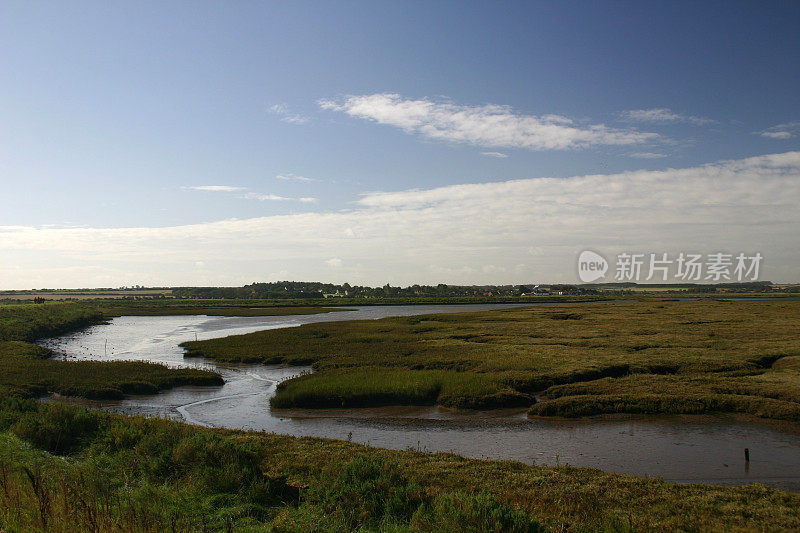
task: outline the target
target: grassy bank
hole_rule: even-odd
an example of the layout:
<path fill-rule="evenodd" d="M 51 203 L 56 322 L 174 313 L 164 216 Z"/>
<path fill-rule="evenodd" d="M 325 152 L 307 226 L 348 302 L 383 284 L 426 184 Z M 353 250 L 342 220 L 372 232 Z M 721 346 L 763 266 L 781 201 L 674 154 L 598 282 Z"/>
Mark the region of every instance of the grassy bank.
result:
<path fill-rule="evenodd" d="M 766 302 L 684 301 L 608 302 L 558 307 L 520 308 L 475 313 L 447 314 L 307 325 L 184 344 L 188 354 L 219 360 L 313 365 L 315 373 L 282 383 L 272 405 L 279 407 L 318 407 L 432 403 L 465 408 L 530 405 L 533 416 L 578 416 L 606 413 L 670 413 L 743 412 L 765 417 L 800 421 L 800 343 L 794 331 L 800 320 L 800 302 L 775 300 Z M 534 405 L 533 394 L 541 400 Z"/>
<path fill-rule="evenodd" d="M 67 333 L 100 323 L 117 316 L 157 316 L 180 315 L 242 316 L 275 316 L 324 313 L 339 310 L 315 306 L 281 306 L 252 304 L 245 301 L 235 301 L 223 302 L 216 300 L 189 301 L 185 300 L 144 300 L 138 301 L 116 300 L 96 300 L 77 302 L 59 302 L 36 304 L 29 303 L 0 305 L 0 340 L 21 340 L 31 342 L 41 338 L 55 336 Z"/>
<path fill-rule="evenodd" d="M 118 399 L 131 394 L 149 394 L 180 385 L 220 385 L 224 382 L 218 373 L 197 369 L 175 369 L 157 364 L 142 362 L 65 361 L 49 359 L 51 352 L 30 342 L 42 337 L 58 335 L 103 322 L 107 317 L 101 310 L 74 303 L 49 303 L 0 306 L 0 396 L 38 397 L 53 394 L 99 399 Z"/>
<path fill-rule="evenodd" d="M 120 316 L 161 316 L 184 315 L 232 316 L 241 317 L 303 315 L 325 313 L 346 310 L 344 309 L 306 306 L 274 307 L 259 307 L 232 305 L 222 305 L 218 302 L 210 303 L 176 303 L 164 304 L 160 302 L 153 303 L 149 302 L 138 302 L 124 305 L 104 303 L 97 308 L 103 316 L 109 318 Z"/>
<path fill-rule="evenodd" d="M 333 370 L 321 373 L 305 375 L 279 385 L 279 393 L 272 401 L 272 406 L 277 408 L 294 407 L 316 408 L 321 407 L 354 407 L 388 405 L 422 405 L 437 402 L 444 406 L 456 408 L 485 409 L 532 405 L 534 396 L 516 391 L 506 384 L 504 378 L 498 374 L 464 372 L 456 373 L 440 370 L 409 371 L 379 368 L 364 368 L 358 376 L 347 370 Z M 353 380 L 361 375 L 367 377 L 367 381 L 361 383 L 353 390 Z"/>
<path fill-rule="evenodd" d="M 9 531 L 259 531 L 271 528 L 275 531 L 469 531 L 752 530 L 790 530 L 800 528 L 800 496 L 756 485 L 724 488 L 699 485 L 680 485 L 577 468 L 544 468 L 509 462 L 471 460 L 448 454 L 430 454 L 375 449 L 347 442 L 208 429 L 168 421 L 91 412 L 60 404 L 0 400 L 0 528 Z"/>
<path fill-rule="evenodd" d="M 130 394 L 152 394 L 178 385 L 219 385 L 223 383 L 221 376 L 214 372 L 196 369 L 174 369 L 161 365 L 143 362 L 128 362 L 64 361 L 47 359 L 51 354 L 47 349 L 22 341 L 0 341 L 0 395 L 8 396 L 37 397 L 53 393 L 95 399 L 118 399 Z"/>
<path fill-rule="evenodd" d="M 0 305 L 0 341 L 16 340 L 32 342 L 40 338 L 60 335 L 99 323 L 104 321 L 103 313 L 98 309 L 78 304 L 66 303 L 46 303 L 38 304 Z"/>

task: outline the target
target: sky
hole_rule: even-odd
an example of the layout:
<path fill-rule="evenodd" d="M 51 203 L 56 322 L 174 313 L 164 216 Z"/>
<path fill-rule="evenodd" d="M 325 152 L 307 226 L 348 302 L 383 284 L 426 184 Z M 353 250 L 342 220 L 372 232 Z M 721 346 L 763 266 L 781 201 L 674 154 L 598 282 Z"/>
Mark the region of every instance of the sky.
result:
<path fill-rule="evenodd" d="M 9 0 L 0 7 L 0 289 L 212 285 L 223 286 L 290 279 L 374 285 L 426 283 L 483 284 L 577 282 L 577 255 L 591 249 L 612 261 L 622 253 L 762 254 L 760 280 L 800 283 L 800 60 L 800 4 L 791 2 L 178 2 L 54 2 Z"/>

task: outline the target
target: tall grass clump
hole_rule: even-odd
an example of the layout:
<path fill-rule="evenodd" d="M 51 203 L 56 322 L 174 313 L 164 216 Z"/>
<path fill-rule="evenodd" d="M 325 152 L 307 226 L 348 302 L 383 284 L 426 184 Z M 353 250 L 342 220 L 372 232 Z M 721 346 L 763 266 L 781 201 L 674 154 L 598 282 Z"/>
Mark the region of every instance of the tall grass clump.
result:
<path fill-rule="evenodd" d="M 14 340 L 32 342 L 40 338 L 56 336 L 103 322 L 104 318 L 103 313 L 98 310 L 72 303 L 47 303 L 39 304 L 0 305 L 0 341 Z"/>
<path fill-rule="evenodd" d="M 309 374 L 278 384 L 278 394 L 271 399 L 271 407 L 280 408 L 361 407 L 398 404 L 407 405 L 424 405 L 438 403 L 445 406 L 466 409 L 476 409 L 517 405 L 530 405 L 534 400 L 528 395 L 502 386 L 502 377 L 490 374 L 460 373 L 433 370 L 427 371 L 392 370 L 378 368 L 333 370 L 318 376 Z"/>

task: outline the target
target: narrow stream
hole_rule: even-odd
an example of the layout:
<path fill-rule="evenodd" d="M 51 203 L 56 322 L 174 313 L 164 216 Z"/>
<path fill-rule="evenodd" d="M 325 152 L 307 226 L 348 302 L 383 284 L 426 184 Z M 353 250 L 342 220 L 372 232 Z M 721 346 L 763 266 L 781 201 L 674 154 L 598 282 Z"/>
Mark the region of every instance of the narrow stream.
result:
<path fill-rule="evenodd" d="M 530 464 L 582 466 L 684 482 L 739 483 L 758 482 L 800 492 L 800 432 L 793 426 L 739 420 L 730 416 L 676 416 L 575 420 L 528 420 L 524 410 L 499 410 L 490 412 L 458 413 L 435 407 L 394 407 L 348 410 L 271 410 L 268 403 L 278 383 L 300 373 L 308 368 L 255 365 L 219 365 L 203 359 L 184 359 L 179 343 L 186 340 L 205 339 L 318 322 L 377 318 L 447 312 L 463 312 L 513 307 L 518 305 L 479 304 L 473 305 L 373 306 L 322 314 L 267 317 L 219 317 L 197 316 L 124 317 L 72 334 L 42 342 L 62 357 L 80 360 L 146 360 L 174 366 L 195 366 L 215 369 L 223 375 L 225 385 L 212 387 L 180 387 L 155 395 L 139 396 L 117 401 L 72 400 L 76 403 L 131 414 L 168 417 L 203 426 L 259 430 L 290 435 L 345 439 L 380 447 L 456 453 L 467 457 L 516 460 Z M 744 463 L 744 447 L 751 451 L 749 466 Z"/>

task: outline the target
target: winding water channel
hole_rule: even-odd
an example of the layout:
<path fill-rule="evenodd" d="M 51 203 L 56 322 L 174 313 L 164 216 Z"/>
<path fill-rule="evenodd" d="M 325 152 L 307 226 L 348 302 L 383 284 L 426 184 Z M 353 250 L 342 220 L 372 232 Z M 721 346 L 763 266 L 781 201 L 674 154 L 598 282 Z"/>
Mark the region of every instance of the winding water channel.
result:
<path fill-rule="evenodd" d="M 42 342 L 62 357 L 80 360 L 146 360 L 174 366 L 196 366 L 212 368 L 221 373 L 226 383 L 218 387 L 180 387 L 155 395 L 139 396 L 117 401 L 76 401 L 84 405 L 131 414 L 168 417 L 206 426 L 259 430 L 282 434 L 347 439 L 379 447 L 456 453 L 467 457 L 516 460 L 530 464 L 581 466 L 683 482 L 742 483 L 758 482 L 800 492 L 800 433 L 795 426 L 741 420 L 731 416 L 684 416 L 572 420 L 527 420 L 524 410 L 503 410 L 475 413 L 457 413 L 435 407 L 398 407 L 346 410 L 271 410 L 268 403 L 278 383 L 309 368 L 256 365 L 219 365 L 203 359 L 184 359 L 179 343 L 188 340 L 205 339 L 311 323 L 449 312 L 463 312 L 512 307 L 516 305 L 475 305 L 370 306 L 323 314 L 262 317 L 164 316 L 156 317 L 119 317 L 106 324 Z M 751 457 L 748 466 L 744 461 L 743 448 L 750 448 Z"/>

